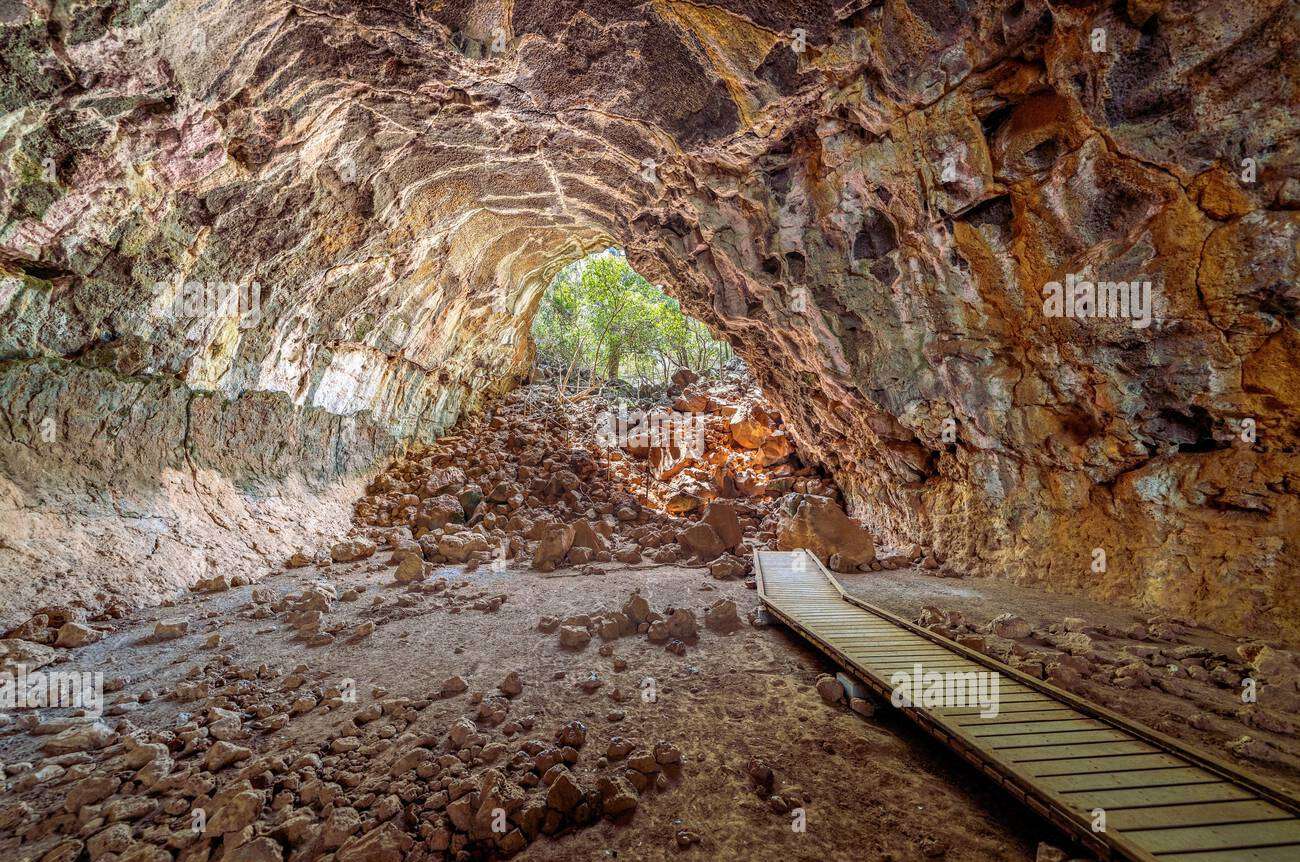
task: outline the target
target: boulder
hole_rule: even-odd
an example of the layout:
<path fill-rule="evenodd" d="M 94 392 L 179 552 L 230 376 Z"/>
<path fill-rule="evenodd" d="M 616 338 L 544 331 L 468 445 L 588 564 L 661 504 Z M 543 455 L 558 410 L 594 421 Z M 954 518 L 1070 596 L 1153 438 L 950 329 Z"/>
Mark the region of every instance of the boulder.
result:
<path fill-rule="evenodd" d="M 280 862 L 283 858 L 283 851 L 279 844 L 271 838 L 262 836 L 239 846 L 232 851 L 227 852 L 222 856 L 223 862 Z"/>
<path fill-rule="evenodd" d="M 694 612 L 684 608 L 677 608 L 666 620 L 667 630 L 670 637 L 682 640 L 694 639 L 698 633 L 698 624 Z"/>
<path fill-rule="evenodd" d="M 55 647 L 72 648 L 78 647 L 98 641 L 104 637 L 102 633 L 88 626 L 75 622 L 67 622 L 59 629 L 55 643 Z"/>
<path fill-rule="evenodd" d="M 118 735 L 107 725 L 102 722 L 94 721 L 70 727 L 51 737 L 41 744 L 41 751 L 50 756 L 55 756 L 77 752 L 96 751 L 117 742 Z"/>
<path fill-rule="evenodd" d="M 203 759 L 204 768 L 212 772 L 216 772 L 232 764 L 252 757 L 251 749 L 224 741 L 218 741 L 207 751 Z"/>
<path fill-rule="evenodd" d="M 636 809 L 639 800 L 635 790 L 627 779 L 619 775 L 613 776 L 602 776 L 598 779 L 597 787 L 601 800 L 603 812 L 607 818 L 614 819 L 628 814 Z"/>
<path fill-rule="evenodd" d="M 464 692 L 468 689 L 468 684 L 462 676 L 458 675 L 454 675 L 446 679 L 441 685 L 439 691 L 440 696 L 446 697 Z"/>
<path fill-rule="evenodd" d="M 414 842 L 412 838 L 394 823 L 389 821 L 360 836 L 355 836 L 347 840 L 339 849 L 335 855 L 336 860 L 351 862 L 404 862 Z"/>
<path fill-rule="evenodd" d="M 731 551 L 735 549 L 740 545 L 743 538 L 743 532 L 733 503 L 726 501 L 713 501 L 706 506 L 701 519 L 701 523 L 709 525 L 717 535 L 725 549 Z"/>
<path fill-rule="evenodd" d="M 648 602 L 643 596 L 638 593 L 633 593 L 625 603 L 621 611 L 630 619 L 633 624 L 639 624 L 647 620 L 651 614 L 651 610 Z"/>
<path fill-rule="evenodd" d="M 425 563 L 422 557 L 417 555 L 408 555 L 401 560 L 395 572 L 395 582 L 400 583 L 410 583 L 424 580 L 427 575 Z"/>
<path fill-rule="evenodd" d="M 761 466 L 768 467 L 776 465 L 788 459 L 794 452 L 794 447 L 788 435 L 782 430 L 778 429 L 765 439 L 759 448 L 758 462 Z"/>
<path fill-rule="evenodd" d="M 699 374 L 689 368 L 684 367 L 676 370 L 672 375 L 671 379 L 672 385 L 680 389 L 699 381 Z"/>
<path fill-rule="evenodd" d="M 330 557 L 335 562 L 351 562 L 372 556 L 377 549 L 376 544 L 369 539 L 362 537 L 357 537 L 338 542 L 330 548 Z"/>
<path fill-rule="evenodd" d="M 873 716 L 875 712 L 875 707 L 871 702 L 861 698 L 854 697 L 850 699 L 849 707 L 851 711 L 865 718 L 869 718 Z"/>
<path fill-rule="evenodd" d="M 222 573 L 205 579 L 201 579 L 196 583 L 192 589 L 196 592 L 205 593 L 216 593 L 228 591 L 232 586 L 231 579 Z"/>
<path fill-rule="evenodd" d="M 158 621 L 155 626 L 153 637 L 155 641 L 161 641 L 170 640 L 182 637 L 188 632 L 190 622 L 181 618 L 172 618 Z"/>
<path fill-rule="evenodd" d="M 570 649 L 581 649 L 587 645 L 591 639 L 591 635 L 586 628 L 575 626 L 561 626 L 559 630 L 560 639 L 560 643 L 562 647 Z"/>
<path fill-rule="evenodd" d="M 121 780 L 107 775 L 89 776 L 77 782 L 69 788 L 64 805 L 65 810 L 74 814 L 78 813 L 84 805 L 93 805 L 107 798 L 117 791 L 121 784 Z"/>
<path fill-rule="evenodd" d="M 746 560 L 731 554 L 724 554 L 709 564 L 709 570 L 712 577 L 719 580 L 729 580 L 743 578 L 748 574 L 749 566 Z"/>
<path fill-rule="evenodd" d="M 843 684 L 833 676 L 828 675 L 824 675 L 818 678 L 816 685 L 818 693 L 827 704 L 837 704 L 844 698 L 845 692 Z"/>
<path fill-rule="evenodd" d="M 484 552 L 490 550 L 490 544 L 486 536 L 480 533 L 467 531 L 447 534 L 438 541 L 438 552 L 449 561 L 456 563 L 465 563 L 476 553 Z"/>
<path fill-rule="evenodd" d="M 706 627 L 720 633 L 729 633 L 742 628 L 743 624 L 739 617 L 736 603 L 733 599 L 725 598 L 715 602 L 705 611 L 704 618 Z"/>
<path fill-rule="evenodd" d="M 802 494 L 791 494 L 782 500 L 777 529 L 777 547 L 782 550 L 807 549 L 824 563 L 829 563 L 831 555 L 837 555 L 840 565 L 852 571 L 875 560 L 875 546 L 871 535 L 855 521 L 850 518 L 837 503 L 826 497 Z"/>
<path fill-rule="evenodd" d="M 498 686 L 498 689 L 508 697 L 515 697 L 522 693 L 523 685 L 522 681 L 518 673 L 514 671 L 510 671 L 506 675 L 503 680 Z"/>
<path fill-rule="evenodd" d="M 986 631 L 999 637 L 1011 639 L 1021 639 L 1029 637 L 1032 631 L 1031 625 L 1023 618 L 1011 613 L 1005 613 L 995 618 L 985 627 Z"/>
<path fill-rule="evenodd" d="M 574 537 L 574 527 L 562 524 L 552 523 L 545 525 L 534 551 L 532 566 L 535 570 L 546 572 L 553 571 L 562 562 L 572 546 Z"/>
<path fill-rule="evenodd" d="M 729 428 L 732 438 L 737 445 L 745 449 L 759 449 L 775 429 L 775 420 L 760 404 L 748 403 L 740 407 L 732 416 L 729 423 Z"/>
<path fill-rule="evenodd" d="M 728 549 L 713 527 L 705 523 L 697 523 L 678 535 L 677 540 L 681 547 L 690 554 L 703 562 L 708 562 L 715 559 Z"/>
<path fill-rule="evenodd" d="M 430 531 L 444 528 L 450 524 L 459 524 L 465 522 L 465 511 L 461 502 L 457 497 L 450 494 L 441 494 L 426 500 L 422 503 L 413 521 L 413 526 L 420 527 Z"/>
<path fill-rule="evenodd" d="M 546 797 L 547 807 L 565 814 L 571 813 L 583 798 L 584 794 L 583 788 L 576 782 L 572 774 L 565 767 L 557 765 L 551 769 L 560 770 L 553 779 Z"/>
<path fill-rule="evenodd" d="M 599 552 L 608 551 L 608 541 L 598 533 L 591 523 L 585 520 L 578 520 L 571 525 L 573 530 L 572 548 L 583 548 Z"/>

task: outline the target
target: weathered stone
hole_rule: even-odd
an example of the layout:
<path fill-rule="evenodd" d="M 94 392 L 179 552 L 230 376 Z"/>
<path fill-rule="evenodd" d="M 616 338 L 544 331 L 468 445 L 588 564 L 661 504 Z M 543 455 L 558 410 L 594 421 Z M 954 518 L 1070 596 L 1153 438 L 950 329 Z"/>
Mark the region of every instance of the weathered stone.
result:
<path fill-rule="evenodd" d="M 705 507 L 700 523 L 709 525 L 716 534 L 724 547 L 728 551 L 734 550 L 741 544 L 743 533 L 734 504 L 726 501 L 713 501 Z"/>
<path fill-rule="evenodd" d="M 362 537 L 358 537 L 338 542 L 330 548 L 330 558 L 336 562 L 350 562 L 367 558 L 373 555 L 377 549 L 374 542 Z"/>
<path fill-rule="evenodd" d="M 218 771 L 234 763 L 247 759 L 252 756 L 252 751 L 248 748 L 224 741 L 217 741 L 208 751 L 204 757 L 204 767 L 210 771 Z"/>
<path fill-rule="evenodd" d="M 407 852 L 414 842 L 406 833 L 389 821 L 362 835 L 351 838 L 342 845 L 336 853 L 336 859 L 348 862 L 405 862 Z"/>
<path fill-rule="evenodd" d="M 189 621 L 182 619 L 174 618 L 156 622 L 153 637 L 156 641 L 172 640 L 183 636 L 189 631 Z"/>
<path fill-rule="evenodd" d="M 730 580 L 744 577 L 748 572 L 749 567 L 745 560 L 730 554 L 724 554 L 709 564 L 709 570 L 712 577 L 719 580 Z"/>
<path fill-rule="evenodd" d="M 394 576 L 396 583 L 411 583 L 424 580 L 427 576 L 426 564 L 421 556 L 410 555 L 403 558 L 395 570 Z"/>
<path fill-rule="evenodd" d="M 568 553 L 574 539 L 574 531 L 572 527 L 564 524 L 548 524 L 545 529 L 534 552 L 532 563 L 532 567 L 539 571 L 552 571 L 560 564 Z"/>
<path fill-rule="evenodd" d="M 78 782 L 70 788 L 65 799 L 65 809 L 74 814 L 80 811 L 82 806 L 94 804 L 101 801 L 116 792 L 122 782 L 110 776 L 92 776 Z"/>
<path fill-rule="evenodd" d="M 561 646 L 570 649 L 581 649 L 587 645 L 591 639 L 591 634 L 584 628 L 573 626 L 561 626 L 559 630 L 560 641 Z"/>
<path fill-rule="evenodd" d="M 75 622 L 67 622 L 59 630 L 55 643 L 55 647 L 73 648 L 83 646 L 100 640 L 104 636 L 100 632 L 88 626 Z"/>
<path fill-rule="evenodd" d="M 0 639 L 0 670 L 16 675 L 20 667 L 30 673 L 52 663 L 58 655 L 54 649 L 49 646 L 17 638 Z"/>
<path fill-rule="evenodd" d="M 678 535 L 678 541 L 682 548 L 704 562 L 709 562 L 716 558 L 726 550 L 726 546 L 711 526 L 705 523 L 697 523 Z"/>
<path fill-rule="evenodd" d="M 777 530 L 777 545 L 784 550 L 807 549 L 826 564 L 834 554 L 842 561 L 845 571 L 855 571 L 858 567 L 875 559 L 874 541 L 868 532 L 845 514 L 842 508 L 829 498 L 806 495 L 792 495 L 782 501 L 782 511 Z"/>
<path fill-rule="evenodd" d="M 730 433 L 737 445 L 747 449 L 758 449 L 771 433 L 775 426 L 770 414 L 759 405 L 750 404 L 744 406 L 733 414 L 730 421 Z"/>
<path fill-rule="evenodd" d="M 1023 618 L 1010 613 L 1005 613 L 992 620 L 986 627 L 987 631 L 999 637 L 1014 639 L 1023 639 L 1029 637 L 1032 631 L 1031 625 Z"/>
<path fill-rule="evenodd" d="M 825 702 L 829 704 L 838 704 L 845 696 L 844 686 L 833 676 L 825 675 L 818 678 L 816 686 L 818 693 Z"/>
<path fill-rule="evenodd" d="M 48 755 L 54 756 L 76 752 L 99 750 L 108 746 L 117 740 L 117 734 L 104 723 L 97 721 L 77 724 L 45 740 L 39 748 Z"/>
<path fill-rule="evenodd" d="M 468 683 L 464 678 L 458 675 L 455 675 L 443 681 L 439 689 L 439 694 L 444 697 L 462 693 L 468 689 Z"/>
<path fill-rule="evenodd" d="M 601 776 L 597 783 L 597 789 L 600 794 L 603 812 L 607 818 L 614 819 L 628 814 L 636 809 L 639 800 L 636 792 L 627 779 L 621 776 Z"/>
<path fill-rule="evenodd" d="M 565 814 L 571 814 L 583 797 L 583 791 L 570 772 L 562 767 L 556 766 L 560 771 L 549 786 L 546 801 L 548 807 Z"/>
<path fill-rule="evenodd" d="M 523 687 L 523 683 L 518 673 L 514 671 L 510 671 L 498 686 L 499 690 L 509 697 L 515 697 L 522 693 Z"/>
<path fill-rule="evenodd" d="M 708 607 L 704 615 L 705 626 L 722 634 L 729 633 L 742 628 L 743 624 L 739 617 L 737 605 L 733 599 L 728 598 L 719 600 Z"/>

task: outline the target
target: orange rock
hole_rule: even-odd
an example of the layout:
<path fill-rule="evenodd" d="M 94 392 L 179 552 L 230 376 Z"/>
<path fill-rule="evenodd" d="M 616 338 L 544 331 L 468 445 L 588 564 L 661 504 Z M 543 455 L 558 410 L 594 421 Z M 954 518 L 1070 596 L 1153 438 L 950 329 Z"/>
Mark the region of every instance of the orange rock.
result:
<path fill-rule="evenodd" d="M 869 563 L 875 559 L 874 541 L 869 533 L 847 515 L 839 505 L 829 498 L 809 495 L 793 495 L 782 502 L 784 511 L 780 517 L 777 534 L 777 546 L 781 550 L 807 549 L 827 564 L 832 555 L 838 555 L 846 567 L 857 567 Z"/>

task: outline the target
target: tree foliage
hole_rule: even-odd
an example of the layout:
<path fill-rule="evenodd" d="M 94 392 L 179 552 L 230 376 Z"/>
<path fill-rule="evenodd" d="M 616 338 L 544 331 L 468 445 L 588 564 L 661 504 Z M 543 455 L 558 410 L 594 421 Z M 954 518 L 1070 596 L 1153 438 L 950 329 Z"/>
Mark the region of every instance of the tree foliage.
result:
<path fill-rule="evenodd" d="M 594 380 L 621 378 L 639 382 L 665 381 L 677 367 L 688 367 L 701 373 L 717 368 L 733 356 L 727 343 L 715 340 L 703 323 L 684 315 L 678 302 L 669 297 L 630 267 L 622 253 L 612 248 L 571 264 L 558 274 L 546 292 L 534 320 L 533 333 L 539 363 L 571 372 L 572 378 Z"/>

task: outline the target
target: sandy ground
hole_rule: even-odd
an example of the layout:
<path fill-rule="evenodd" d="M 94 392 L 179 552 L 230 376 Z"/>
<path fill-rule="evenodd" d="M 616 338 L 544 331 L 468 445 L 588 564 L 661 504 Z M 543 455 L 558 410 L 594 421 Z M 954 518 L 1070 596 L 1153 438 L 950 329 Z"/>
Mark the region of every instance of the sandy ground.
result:
<path fill-rule="evenodd" d="M 379 622 L 375 633 L 358 642 L 306 649 L 277 619 L 247 619 L 250 588 L 182 599 L 173 607 L 144 610 L 121 622 L 105 641 L 67 653 L 63 668 L 103 669 L 126 683 L 109 701 L 127 702 L 130 722 L 147 729 L 175 726 L 192 707 L 159 698 L 141 705 L 133 702 L 146 688 L 161 695 L 175 688 L 191 669 L 224 655 L 236 666 L 307 667 L 308 678 L 324 686 L 353 678 L 360 694 L 357 705 L 295 717 L 282 731 L 256 737 L 256 751 L 317 749 L 380 689 L 385 697 L 430 698 L 453 673 L 463 675 L 471 688 L 464 694 L 431 702 L 409 730 L 443 734 L 451 721 L 474 713 L 473 692 L 491 692 L 509 669 L 518 671 L 526 683 L 509 714 L 535 716 L 535 729 L 515 738 L 550 738 L 556 728 L 576 717 L 589 725 L 578 771 L 596 776 L 609 737 L 616 735 L 677 744 L 685 764 L 680 780 L 664 791 L 647 790 L 627 825 L 606 822 L 553 839 L 541 837 L 516 858 L 541 860 L 694 858 L 729 860 L 1030 860 L 1040 839 L 1063 843 L 1051 828 L 1029 815 L 888 708 L 867 719 L 821 701 L 813 686 L 817 675 L 833 669 L 779 625 L 720 635 L 705 628 L 681 658 L 635 634 L 613 642 L 613 656 L 598 655 L 599 638 L 579 652 L 560 649 L 557 636 L 537 631 L 538 618 L 618 608 L 637 587 L 657 611 L 669 605 L 701 611 L 720 596 L 734 597 L 743 616 L 758 600 L 741 582 L 712 582 L 703 570 L 657 566 L 612 569 L 602 576 L 483 569 L 464 577 L 487 594 L 505 593 L 509 600 L 496 612 L 438 609 L 439 599 L 391 585 L 391 567 L 367 561 L 320 572 L 310 568 L 273 576 L 256 586 L 289 593 L 320 577 L 339 588 L 364 587 L 359 600 L 338 603 L 329 618 Z M 745 768 L 753 756 L 773 766 L 785 791 L 794 786 L 805 794 L 806 832 L 795 832 L 789 815 L 775 814 L 752 789 Z M 191 619 L 191 633 L 176 642 L 141 644 L 156 620 L 179 616 Z M 0 738 L 0 754 L 6 763 L 32 759 L 39 739 L 20 733 Z M 58 786 L 23 793 L 34 806 L 62 799 Z M 700 844 L 679 850 L 673 836 L 683 827 L 698 833 Z M 594 671 L 605 683 L 587 695 L 574 682 Z M 647 704 L 637 695 L 646 676 L 656 681 L 657 699 Z M 223 645 L 211 650 L 202 647 L 211 632 L 222 633 Z M 0 838 L 0 856 L 13 852 L 12 839 Z M 616 657 L 629 663 L 622 673 L 612 670 Z M 620 703 L 610 697 L 615 688 L 627 697 Z"/>

